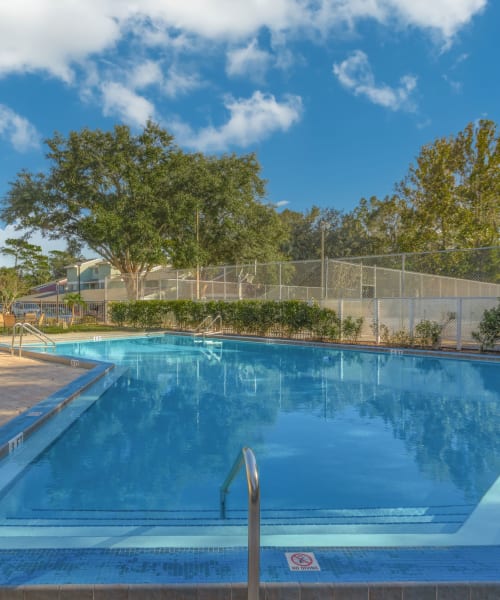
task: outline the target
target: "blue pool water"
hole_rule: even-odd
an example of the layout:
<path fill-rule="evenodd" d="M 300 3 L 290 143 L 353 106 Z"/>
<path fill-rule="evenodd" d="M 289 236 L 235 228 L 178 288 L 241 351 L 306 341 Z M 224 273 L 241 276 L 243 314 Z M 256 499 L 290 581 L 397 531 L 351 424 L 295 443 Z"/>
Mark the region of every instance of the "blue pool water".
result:
<path fill-rule="evenodd" d="M 500 472 L 500 365 L 495 363 L 317 347 L 225 340 L 198 341 L 190 337 L 168 335 L 164 336 L 58 345 L 59 354 L 110 361 L 125 368 L 123 376 L 43 450 L 0 495 L 0 524 L 41 523 L 162 525 L 167 526 L 238 524 L 244 519 L 247 499 L 244 476 L 236 479 L 228 500 L 228 520 L 219 519 L 219 489 L 242 446 L 251 446 L 257 458 L 261 479 L 263 520 L 273 526 L 309 525 L 311 530 L 356 526 L 387 528 L 396 525 L 399 531 L 456 532 L 495 483 Z"/>

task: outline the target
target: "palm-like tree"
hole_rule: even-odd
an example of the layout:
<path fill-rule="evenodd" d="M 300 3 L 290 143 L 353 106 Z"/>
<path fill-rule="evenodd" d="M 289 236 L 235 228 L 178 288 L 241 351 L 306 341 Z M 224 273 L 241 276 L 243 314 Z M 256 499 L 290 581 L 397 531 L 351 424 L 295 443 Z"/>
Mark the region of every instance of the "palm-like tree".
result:
<path fill-rule="evenodd" d="M 70 326 L 73 325 L 75 318 L 75 311 L 76 307 L 86 308 L 86 303 L 82 297 L 80 293 L 70 293 L 65 295 L 64 302 L 68 307 L 71 311 L 71 317 Z"/>

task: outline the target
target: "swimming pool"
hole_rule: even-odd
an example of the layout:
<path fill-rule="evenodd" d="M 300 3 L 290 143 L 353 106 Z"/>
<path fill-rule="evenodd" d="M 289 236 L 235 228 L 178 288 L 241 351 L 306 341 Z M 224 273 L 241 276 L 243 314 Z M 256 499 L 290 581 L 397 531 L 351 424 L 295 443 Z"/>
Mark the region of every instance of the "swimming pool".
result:
<path fill-rule="evenodd" d="M 93 546 L 97 540 L 114 547 L 188 547 L 241 546 L 245 544 L 247 495 L 243 476 L 236 479 L 231 491 L 225 520 L 220 517 L 219 489 L 242 445 L 253 448 L 259 465 L 262 499 L 262 544 L 269 547 L 302 544 L 310 546 L 432 546 L 496 544 L 500 538 L 498 523 L 500 499 L 500 364 L 491 362 L 320 347 L 160 335 L 150 337 L 57 345 L 59 354 L 110 361 L 122 367 L 112 385 L 98 397 L 84 394 L 0 464 L 2 547 L 8 547 L 10 537 L 26 547 Z"/>

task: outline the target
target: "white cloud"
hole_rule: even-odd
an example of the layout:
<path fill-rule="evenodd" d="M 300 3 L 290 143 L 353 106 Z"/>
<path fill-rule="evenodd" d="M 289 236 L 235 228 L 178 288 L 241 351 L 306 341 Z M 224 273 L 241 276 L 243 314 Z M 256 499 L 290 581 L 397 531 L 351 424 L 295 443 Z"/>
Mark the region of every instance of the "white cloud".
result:
<path fill-rule="evenodd" d="M 399 87 L 393 87 L 383 84 L 377 84 L 366 54 L 360 50 L 356 50 L 349 57 L 339 64 L 334 64 L 333 71 L 342 86 L 357 95 L 365 96 L 372 102 L 390 109 L 394 111 L 401 110 L 411 111 L 415 110 L 415 105 L 412 99 L 412 94 L 416 88 L 417 79 L 410 75 L 402 76 Z"/>
<path fill-rule="evenodd" d="M 259 48 L 257 39 L 253 39 L 246 46 L 230 50 L 227 54 L 227 60 L 226 71 L 229 76 L 248 76 L 255 80 L 262 80 L 271 62 L 272 58 L 271 54 Z"/>
<path fill-rule="evenodd" d="M 116 43 L 120 37 L 120 25 L 117 19 L 118 10 L 109 11 L 110 3 L 97 0 L 87 0 L 83 2 L 61 2 L 57 0 L 25 0 L 16 2 L 0 2 L 0 74 L 40 70 L 48 71 L 52 75 L 68 82 L 72 80 L 73 76 L 71 65 L 93 54 L 101 52 Z"/>
<path fill-rule="evenodd" d="M 300 120 L 302 112 L 302 102 L 300 97 L 290 95 L 285 97 L 283 102 L 278 102 L 273 95 L 256 91 L 249 99 L 241 99 L 227 98 L 225 105 L 230 114 L 229 120 L 223 125 L 218 128 L 211 126 L 203 128 L 196 132 L 182 122 L 172 123 L 171 127 L 181 144 L 203 151 L 211 151 L 224 150 L 231 146 L 245 147 L 264 139 L 276 131 L 286 131 Z"/>
<path fill-rule="evenodd" d="M 124 122 L 132 126 L 141 126 L 145 124 L 148 119 L 153 119 L 155 115 L 155 110 L 154 105 L 145 98 L 137 94 L 120 83 L 114 82 L 106 82 L 101 85 L 101 89 L 103 100 L 103 111 L 106 116 L 115 115 L 119 116 Z"/>
<path fill-rule="evenodd" d="M 183 73 L 175 66 L 169 69 L 167 76 L 163 82 L 161 88 L 168 97 L 173 98 L 186 94 L 192 90 L 200 87 L 202 83 L 196 74 Z"/>
<path fill-rule="evenodd" d="M 133 68 L 129 78 L 130 85 L 135 89 L 143 89 L 152 85 L 160 85 L 163 80 L 163 75 L 161 66 L 157 61 L 147 60 L 138 64 Z"/>
<path fill-rule="evenodd" d="M 446 39 L 452 37 L 486 6 L 487 0 L 275 0 L 268 2 L 260 0 L 67 0 L 5 0 L 0 3 L 0 75 L 15 72 L 45 71 L 67 82 L 74 81 L 75 67 L 112 49 L 127 36 L 133 36 L 137 47 L 144 49 L 151 45 L 172 48 L 179 52 L 188 50 L 197 38 L 212 43 L 240 44 L 254 38 L 263 27 L 273 34 L 298 35 L 301 31 L 312 37 L 320 32 L 324 35 L 340 25 L 354 26 L 361 20 L 371 19 L 388 26 L 410 26 L 436 32 Z"/>
<path fill-rule="evenodd" d="M 417 27 L 430 28 L 440 32 L 445 38 L 449 38 L 470 21 L 473 16 L 483 10 L 486 6 L 488 0 L 388 0 L 386 10 L 390 13 L 393 9 L 398 15 L 400 20 L 407 24 Z"/>
<path fill-rule="evenodd" d="M 452 91 L 456 94 L 458 94 L 462 92 L 463 86 L 462 82 L 453 79 L 445 74 L 444 76 L 443 74 L 443 79 L 448 83 Z"/>
<path fill-rule="evenodd" d="M 5 105 L 0 104 L 0 136 L 8 140 L 17 151 L 24 152 L 39 147 L 40 143 L 40 137 L 36 129 L 26 118 L 22 117 Z"/>

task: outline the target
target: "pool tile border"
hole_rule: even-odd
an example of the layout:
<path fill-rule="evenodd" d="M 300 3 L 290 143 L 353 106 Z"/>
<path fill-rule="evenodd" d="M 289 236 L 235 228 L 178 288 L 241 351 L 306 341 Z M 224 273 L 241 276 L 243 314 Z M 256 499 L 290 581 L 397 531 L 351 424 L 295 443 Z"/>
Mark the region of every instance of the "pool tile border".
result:
<path fill-rule="evenodd" d="M 20 443 L 38 429 L 51 417 L 57 413 L 75 398 L 81 394 L 100 379 L 114 369 L 114 363 L 89 360 L 80 360 L 70 356 L 60 355 L 52 355 L 31 351 L 23 351 L 23 357 L 70 366 L 76 368 L 83 369 L 85 372 L 70 383 L 64 386 L 35 405 L 0 427 L 0 460 L 9 454 L 11 447 L 18 439 Z"/>
<path fill-rule="evenodd" d="M 461 600 L 450 591 L 473 585 L 478 589 L 495 590 L 497 600 L 500 596 L 500 546 L 476 548 L 464 546 L 453 548 L 349 548 L 335 547 L 324 549 L 312 548 L 321 567 L 321 571 L 293 572 L 288 567 L 284 552 L 294 549 L 262 547 L 261 552 L 261 585 L 275 591 L 272 600 L 280 600 L 282 589 L 290 591 L 301 589 L 301 597 L 316 600 L 315 592 L 322 588 L 329 589 L 333 587 L 359 589 L 377 588 L 369 598 L 392 598 L 395 591 L 410 587 L 416 591 L 406 593 L 408 599 L 418 590 L 419 595 L 413 597 L 424 600 L 433 595 L 429 590 L 441 586 L 443 599 Z M 234 549 L 220 548 L 193 549 L 133 548 L 127 550 L 94 548 L 74 550 L 68 549 L 0 550 L 0 599 L 3 590 L 34 586 L 86 589 L 99 586 L 124 589 L 150 586 L 156 589 L 206 588 L 205 592 L 216 590 L 215 598 L 226 593 L 229 586 L 244 586 L 247 576 L 247 550 L 243 547 Z"/>

